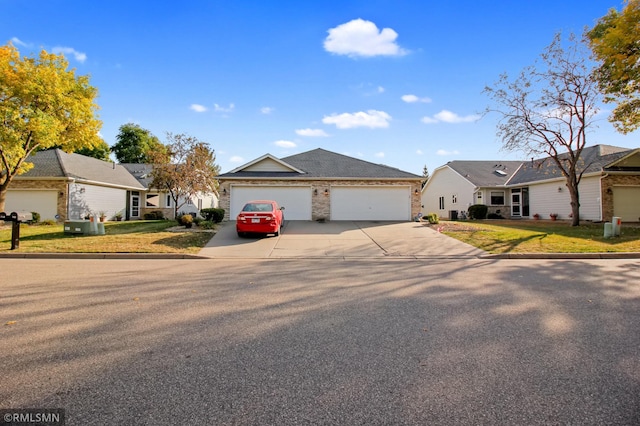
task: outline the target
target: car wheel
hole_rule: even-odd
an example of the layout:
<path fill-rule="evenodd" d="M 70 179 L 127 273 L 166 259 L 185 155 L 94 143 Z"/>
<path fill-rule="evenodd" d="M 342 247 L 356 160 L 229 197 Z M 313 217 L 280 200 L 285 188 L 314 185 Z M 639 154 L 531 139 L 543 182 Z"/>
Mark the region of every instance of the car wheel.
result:
<path fill-rule="evenodd" d="M 274 234 L 276 237 L 280 235 L 281 227 L 280 225 L 277 230 L 276 230 Z"/>
<path fill-rule="evenodd" d="M 238 231 L 237 233 L 239 238 L 245 237 L 246 233 Z"/>

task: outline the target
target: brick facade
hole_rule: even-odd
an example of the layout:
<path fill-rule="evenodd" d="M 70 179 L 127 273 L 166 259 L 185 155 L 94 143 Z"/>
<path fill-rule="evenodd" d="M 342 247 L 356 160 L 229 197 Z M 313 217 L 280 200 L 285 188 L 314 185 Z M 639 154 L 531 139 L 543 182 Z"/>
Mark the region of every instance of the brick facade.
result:
<path fill-rule="evenodd" d="M 640 176 L 636 175 L 630 175 L 614 174 L 603 178 L 601 188 L 602 192 L 601 196 L 602 202 L 603 221 L 611 221 L 613 216 L 614 196 L 613 186 L 640 186 Z"/>
<path fill-rule="evenodd" d="M 311 186 L 312 194 L 312 220 L 331 220 L 330 215 L 331 207 L 330 202 L 331 198 L 330 195 L 332 185 L 339 186 L 351 185 L 360 186 L 387 186 L 392 185 L 407 186 L 411 186 L 411 217 L 417 216 L 421 211 L 421 181 L 403 180 L 386 181 L 382 180 L 378 181 L 364 180 L 297 180 L 293 181 L 279 180 L 246 180 L 240 181 L 232 180 L 221 180 L 219 190 L 220 196 L 219 203 L 219 207 L 225 209 L 225 220 L 230 220 L 230 187 L 235 184 L 247 185 L 266 186 L 270 185 L 277 186 Z"/>

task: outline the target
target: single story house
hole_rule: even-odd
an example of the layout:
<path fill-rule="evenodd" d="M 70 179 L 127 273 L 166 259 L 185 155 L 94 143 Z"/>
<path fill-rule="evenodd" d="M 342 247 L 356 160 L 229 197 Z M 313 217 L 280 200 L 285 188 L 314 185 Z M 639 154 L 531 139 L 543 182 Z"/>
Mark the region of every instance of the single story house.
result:
<path fill-rule="evenodd" d="M 455 218 L 466 212 L 470 205 L 483 204 L 488 206 L 489 212 L 508 218 L 531 218 L 535 215 L 549 219 L 551 214 L 557 214 L 559 219 L 569 219 L 571 213 L 570 198 L 565 179 L 552 158 L 542 158 L 524 162 L 512 161 L 452 161 L 434 170 L 422 191 L 423 213 L 436 213 L 442 218 Z M 581 220 L 600 221 L 610 221 L 613 216 L 621 217 L 624 222 L 640 222 L 640 149 L 631 149 L 605 145 L 587 147 L 582 151 L 579 169 L 583 174 L 579 187 Z"/>
<path fill-rule="evenodd" d="M 229 172 L 218 176 L 219 181 L 220 207 L 225 209 L 225 219 L 234 219 L 247 201 L 254 199 L 273 199 L 285 208 L 286 220 L 358 220 L 407 221 L 418 215 L 421 209 L 420 191 L 422 177 L 414 174 L 384 165 L 372 163 L 322 149 L 313 150 L 282 158 L 266 154 Z"/>
<path fill-rule="evenodd" d="M 52 149 L 38 152 L 27 158 L 35 166 L 26 173 L 15 177 L 8 188 L 5 209 L 8 213 L 13 211 L 38 212 L 43 220 L 52 220 L 63 221 L 69 219 L 82 219 L 90 215 L 105 214 L 108 220 L 118 215 L 128 218 L 139 209 L 139 200 L 145 189 L 125 168 L 119 165 L 74 153 L 67 153 L 59 149 Z"/>
<path fill-rule="evenodd" d="M 151 164 L 125 163 L 120 164 L 133 175 L 137 180 L 146 190 L 142 196 L 143 198 L 140 202 L 139 217 L 144 217 L 144 214 L 153 211 L 161 211 L 164 217 L 173 219 L 175 216 L 175 208 L 174 201 L 168 192 L 151 187 L 151 172 L 153 167 Z M 181 198 L 178 199 L 179 213 L 199 213 L 204 208 L 212 208 L 218 206 L 218 197 L 216 193 L 200 193 L 187 199 Z"/>

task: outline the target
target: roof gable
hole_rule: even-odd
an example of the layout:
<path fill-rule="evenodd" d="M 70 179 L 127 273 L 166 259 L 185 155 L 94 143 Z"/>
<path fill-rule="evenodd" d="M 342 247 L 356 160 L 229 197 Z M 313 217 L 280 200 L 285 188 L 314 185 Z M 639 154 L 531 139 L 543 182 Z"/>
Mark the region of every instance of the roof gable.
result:
<path fill-rule="evenodd" d="M 235 173 L 243 171 L 246 172 L 291 172 L 304 173 L 304 172 L 277 158 L 270 154 L 266 154 L 229 172 L 231 173 Z"/>
<path fill-rule="evenodd" d="M 616 160 L 605 165 L 604 169 L 607 171 L 640 171 L 640 148 L 632 151 L 627 152 L 625 156 Z"/>

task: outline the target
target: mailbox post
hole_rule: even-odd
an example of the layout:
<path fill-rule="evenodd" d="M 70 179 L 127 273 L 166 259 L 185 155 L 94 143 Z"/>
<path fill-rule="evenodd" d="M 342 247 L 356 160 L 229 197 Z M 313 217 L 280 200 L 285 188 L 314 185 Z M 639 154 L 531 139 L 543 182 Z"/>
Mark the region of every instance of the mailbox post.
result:
<path fill-rule="evenodd" d="M 0 212 L 0 221 L 8 221 L 12 222 L 11 250 L 19 249 L 20 229 L 20 223 L 23 221 L 31 220 L 30 214 L 18 214 L 17 212 L 13 212 L 8 215 L 4 212 Z"/>

